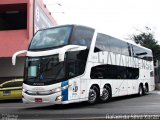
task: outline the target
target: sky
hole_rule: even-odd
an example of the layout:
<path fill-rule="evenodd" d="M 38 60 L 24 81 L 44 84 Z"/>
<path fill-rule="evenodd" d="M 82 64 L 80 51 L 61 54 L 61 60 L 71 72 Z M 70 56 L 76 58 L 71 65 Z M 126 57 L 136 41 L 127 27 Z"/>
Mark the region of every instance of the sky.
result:
<path fill-rule="evenodd" d="M 44 1 L 47 6 L 47 7 L 51 12 L 53 16 L 60 25 L 63 24 L 77 24 L 89 26 L 98 29 L 100 32 L 108 34 L 118 38 L 124 39 L 128 39 L 130 35 L 135 34 L 137 34 L 144 31 L 145 30 L 145 26 L 147 26 L 151 29 L 150 33 L 151 32 L 155 35 L 155 39 L 158 40 L 159 45 L 160 43 L 160 0 L 44 0 Z"/>

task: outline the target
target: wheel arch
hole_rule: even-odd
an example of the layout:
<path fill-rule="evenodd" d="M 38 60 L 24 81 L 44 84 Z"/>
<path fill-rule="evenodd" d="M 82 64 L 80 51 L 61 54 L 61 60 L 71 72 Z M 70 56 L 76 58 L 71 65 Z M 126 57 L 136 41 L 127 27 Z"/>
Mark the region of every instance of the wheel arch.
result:
<path fill-rule="evenodd" d="M 146 87 L 147 85 L 148 88 L 149 89 L 149 85 L 147 81 L 145 84 Z"/>
<path fill-rule="evenodd" d="M 143 82 L 139 83 L 139 87 L 140 85 L 143 89 L 143 83 L 141 83 Z"/>
<path fill-rule="evenodd" d="M 100 88 L 98 84 L 92 84 L 90 88 L 93 88 L 94 86 L 98 88 L 98 89 L 100 93 Z"/>
<path fill-rule="evenodd" d="M 106 88 L 108 86 L 109 87 L 111 91 L 111 96 L 112 94 L 112 88 L 110 84 L 108 83 L 106 84 L 105 84 L 103 88 Z"/>

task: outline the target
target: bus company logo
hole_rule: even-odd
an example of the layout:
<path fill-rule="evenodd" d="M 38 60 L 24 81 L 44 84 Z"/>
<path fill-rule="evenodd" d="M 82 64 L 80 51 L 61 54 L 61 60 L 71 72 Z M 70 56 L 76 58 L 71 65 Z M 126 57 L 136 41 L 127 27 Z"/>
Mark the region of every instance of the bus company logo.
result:
<path fill-rule="evenodd" d="M 77 82 L 75 81 L 74 80 L 73 87 L 72 88 L 73 92 L 77 92 L 78 90 Z"/>
<path fill-rule="evenodd" d="M 45 84 L 43 83 L 33 83 L 33 85 L 38 86 L 43 86 Z"/>
<path fill-rule="evenodd" d="M 40 87 L 36 87 L 31 90 L 35 91 L 44 91 L 44 88 Z"/>
<path fill-rule="evenodd" d="M 42 80 L 44 80 L 44 76 L 45 75 L 41 74 L 39 79 Z"/>

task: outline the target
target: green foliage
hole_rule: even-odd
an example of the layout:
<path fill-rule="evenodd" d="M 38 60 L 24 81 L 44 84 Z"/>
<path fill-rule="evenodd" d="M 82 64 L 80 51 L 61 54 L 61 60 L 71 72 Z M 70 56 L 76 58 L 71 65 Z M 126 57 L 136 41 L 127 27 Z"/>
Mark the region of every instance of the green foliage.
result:
<path fill-rule="evenodd" d="M 157 41 L 156 39 L 155 41 L 154 35 L 152 33 L 148 31 L 148 27 L 146 27 L 146 31 L 144 32 L 139 33 L 141 34 L 135 35 L 133 34 L 131 38 L 132 39 L 138 44 L 139 44 L 143 46 L 152 50 L 153 54 L 154 61 L 155 60 L 160 60 L 160 46 Z"/>

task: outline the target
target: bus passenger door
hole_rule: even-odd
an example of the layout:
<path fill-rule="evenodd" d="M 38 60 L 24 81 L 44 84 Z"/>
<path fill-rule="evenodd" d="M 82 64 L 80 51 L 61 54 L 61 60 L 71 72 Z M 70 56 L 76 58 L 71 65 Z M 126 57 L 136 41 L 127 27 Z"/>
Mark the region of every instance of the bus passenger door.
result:
<path fill-rule="evenodd" d="M 69 83 L 70 88 L 69 90 L 68 97 L 69 95 L 69 100 L 79 100 L 80 96 L 80 77 L 78 77 L 79 75 L 79 66 L 78 62 L 73 60 L 69 60 L 68 65 L 68 71 L 67 69 L 68 73 L 68 77 L 70 78 Z"/>

